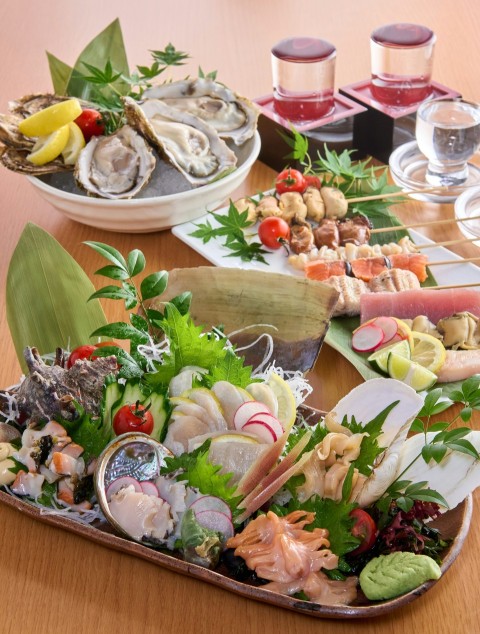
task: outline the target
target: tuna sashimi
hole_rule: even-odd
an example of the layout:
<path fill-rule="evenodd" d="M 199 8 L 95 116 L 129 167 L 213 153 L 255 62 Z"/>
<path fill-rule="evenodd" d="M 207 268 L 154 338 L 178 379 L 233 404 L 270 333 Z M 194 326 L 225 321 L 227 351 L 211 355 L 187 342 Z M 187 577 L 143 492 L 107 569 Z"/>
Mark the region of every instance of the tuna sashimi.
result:
<path fill-rule="evenodd" d="M 402 319 L 412 319 L 420 315 L 425 315 L 433 323 L 437 323 L 441 319 L 459 312 L 468 311 L 480 318 L 480 291 L 469 289 L 447 289 L 439 290 L 419 289 L 392 293 L 383 292 L 362 294 L 360 298 L 360 308 L 361 322 L 367 321 L 378 316 L 392 316 Z"/>

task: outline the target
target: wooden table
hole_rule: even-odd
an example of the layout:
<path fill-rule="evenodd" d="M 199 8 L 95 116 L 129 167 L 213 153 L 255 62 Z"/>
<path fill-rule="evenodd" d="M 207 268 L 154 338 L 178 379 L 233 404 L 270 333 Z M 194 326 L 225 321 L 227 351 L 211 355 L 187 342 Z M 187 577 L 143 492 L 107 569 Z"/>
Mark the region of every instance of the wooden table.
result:
<path fill-rule="evenodd" d="M 480 100 L 480 76 L 477 69 L 480 52 L 480 6 L 476 0 L 405 0 L 401 3 L 341 0 L 329 4 L 323 0 L 308 0 L 295 4 L 282 0 L 271 1 L 181 0 L 145 0 L 135 3 L 118 0 L 35 3 L 19 0 L 0 5 L 0 111 L 5 112 L 8 100 L 30 93 L 51 90 L 45 49 L 72 64 L 84 46 L 115 17 L 120 17 L 131 66 L 148 63 L 148 49 L 164 48 L 169 41 L 193 57 L 184 70 L 194 75 L 199 64 L 207 72 L 217 68 L 219 80 L 251 98 L 271 91 L 269 49 L 280 38 L 300 34 L 324 37 L 336 44 L 337 53 L 336 87 L 364 79 L 369 73 L 369 32 L 380 24 L 403 21 L 429 25 L 438 35 L 433 76 L 437 81 L 460 91 L 466 98 Z M 222 590 L 105 549 L 73 535 L 33 521 L 8 508 L 0 507 L 0 581 L 4 588 L 0 618 L 0 632 L 44 633 L 108 632 L 127 633 L 280 632 L 365 632 L 376 633 L 431 632 L 470 634 L 479 631 L 480 608 L 478 599 L 480 542 L 480 492 L 476 493 L 471 532 L 453 569 L 427 595 L 400 611 L 379 619 L 359 622 L 321 621 L 245 600 Z M 3 283 L 11 254 L 26 222 L 31 220 L 50 232 L 92 276 L 99 263 L 81 241 L 96 240 L 108 243 L 125 252 L 137 246 L 146 254 L 150 270 L 203 265 L 207 262 L 166 231 L 147 235 L 126 235 L 97 230 L 72 222 L 41 200 L 22 176 L 0 169 L 2 231 L 0 239 L 2 362 L 0 366 L 0 386 L 10 385 L 18 379 L 19 368 L 6 324 Z M 326 345 L 310 378 L 316 390 L 309 402 L 326 410 L 362 380 L 354 368 Z M 395 210 L 404 221 L 434 220 L 453 216 L 453 206 L 410 202 Z M 270 187 L 274 172 L 259 162 L 236 195 L 247 194 Z M 438 240 L 461 236 L 451 225 L 424 230 L 425 235 Z M 121 318 L 120 309 L 112 302 L 104 304 L 109 319 Z M 454 250 L 464 256 L 479 256 L 478 248 L 465 245 Z"/>

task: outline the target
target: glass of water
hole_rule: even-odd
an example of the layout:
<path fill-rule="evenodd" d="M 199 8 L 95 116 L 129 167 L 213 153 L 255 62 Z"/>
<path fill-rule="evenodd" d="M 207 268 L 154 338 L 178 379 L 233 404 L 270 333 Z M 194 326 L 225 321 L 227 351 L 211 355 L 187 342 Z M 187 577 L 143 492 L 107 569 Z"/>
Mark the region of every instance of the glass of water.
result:
<path fill-rule="evenodd" d="M 421 25 L 407 23 L 395 23 L 386 25 L 378 28 L 372 32 L 370 40 L 371 58 L 371 88 L 372 96 L 378 101 L 389 106 L 400 107 L 407 107 L 421 102 L 430 97 L 432 91 L 431 81 L 434 47 L 436 38 L 434 33 L 428 28 Z"/>
<path fill-rule="evenodd" d="M 445 186 L 454 186 L 463 184 L 468 179 L 468 161 L 476 153 L 480 146 L 480 105 L 469 101 L 450 99 L 441 99 L 423 103 L 417 111 L 416 126 L 416 138 L 419 149 L 428 160 L 428 166 L 425 177 L 426 181 L 432 185 Z"/>

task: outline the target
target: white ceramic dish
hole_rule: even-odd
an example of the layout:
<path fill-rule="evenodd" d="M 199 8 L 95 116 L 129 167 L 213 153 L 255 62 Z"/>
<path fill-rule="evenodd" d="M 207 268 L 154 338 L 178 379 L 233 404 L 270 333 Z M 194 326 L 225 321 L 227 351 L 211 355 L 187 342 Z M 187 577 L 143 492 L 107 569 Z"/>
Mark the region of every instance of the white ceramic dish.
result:
<path fill-rule="evenodd" d="M 189 221 L 202 216 L 208 210 L 213 210 L 226 200 L 236 188 L 240 186 L 247 176 L 260 151 L 260 137 L 257 131 L 253 138 L 249 140 L 240 148 L 232 147 L 238 157 L 237 168 L 227 176 L 213 183 L 194 189 L 189 189 L 185 181 L 173 167 L 161 165 L 157 168 L 163 170 L 155 182 L 149 183 L 140 197 L 128 200 L 112 200 L 88 197 L 74 185 L 71 173 L 41 177 L 27 177 L 40 196 L 69 218 L 78 222 L 98 228 L 117 232 L 144 233 L 168 229 L 175 225 Z M 158 191 L 158 185 L 165 186 L 163 195 L 151 195 L 151 191 Z M 177 183 L 183 191 L 170 193 Z"/>
<path fill-rule="evenodd" d="M 211 215 L 200 218 L 195 222 L 190 222 L 173 228 L 172 233 L 216 266 L 258 270 L 276 272 L 299 276 L 303 277 L 303 272 L 295 269 L 288 264 L 286 254 L 284 250 L 271 251 L 265 255 L 266 264 L 259 262 L 244 262 L 240 258 L 228 256 L 231 252 L 223 246 L 222 240 L 211 240 L 205 244 L 201 240 L 190 235 L 196 229 L 196 225 L 204 222 L 208 219 L 212 226 L 217 226 L 216 220 Z M 446 285 L 464 283 L 474 283 L 480 281 L 480 268 L 473 264 L 464 262 L 461 257 L 442 247 L 433 247 L 427 250 L 430 261 L 459 260 L 454 264 L 434 266 L 432 271 L 438 285 Z M 413 241 L 417 244 L 433 244 L 430 240 L 418 232 L 411 230 L 409 232 Z M 216 213 L 226 212 L 225 208 Z M 480 208 L 477 214 L 480 215 Z"/>

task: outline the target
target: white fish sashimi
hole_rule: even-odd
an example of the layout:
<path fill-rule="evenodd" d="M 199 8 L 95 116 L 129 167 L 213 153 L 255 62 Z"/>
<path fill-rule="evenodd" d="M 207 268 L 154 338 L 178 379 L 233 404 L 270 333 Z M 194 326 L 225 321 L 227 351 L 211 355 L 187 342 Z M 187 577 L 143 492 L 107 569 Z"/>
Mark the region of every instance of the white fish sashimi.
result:
<path fill-rule="evenodd" d="M 447 350 L 445 360 L 437 374 L 437 381 L 441 383 L 463 380 L 478 374 L 480 379 L 480 350 Z"/>
<path fill-rule="evenodd" d="M 424 434 L 418 434 L 408 439 L 405 443 L 401 454 L 396 477 L 414 482 L 428 481 L 428 487 L 440 493 L 445 499 L 451 510 L 455 507 L 480 485 L 480 461 L 469 455 L 456 451 L 452 451 L 444 457 L 440 464 L 432 460 L 427 464 L 421 456 L 410 466 L 411 462 L 420 454 L 425 442 Z M 463 438 L 469 441 L 480 452 L 480 431 L 472 431 Z M 427 443 L 431 441 L 436 434 L 430 431 L 427 435 Z"/>

